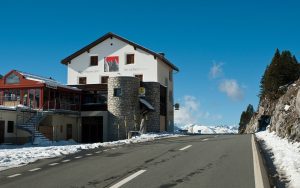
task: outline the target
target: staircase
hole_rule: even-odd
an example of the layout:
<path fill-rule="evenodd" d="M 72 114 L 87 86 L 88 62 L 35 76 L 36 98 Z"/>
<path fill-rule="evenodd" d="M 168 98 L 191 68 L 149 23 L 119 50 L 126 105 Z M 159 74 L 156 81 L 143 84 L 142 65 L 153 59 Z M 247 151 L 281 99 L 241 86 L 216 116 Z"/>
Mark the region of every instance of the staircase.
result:
<path fill-rule="evenodd" d="M 47 113 L 36 112 L 35 115 L 31 116 L 28 121 L 27 121 L 24 123 L 18 125 L 18 128 L 28 132 L 32 135 L 32 142 L 34 143 L 35 140 L 38 140 L 42 142 L 49 142 L 51 141 L 47 138 L 40 132 L 36 129 L 41 121 L 45 118 L 47 117 Z"/>

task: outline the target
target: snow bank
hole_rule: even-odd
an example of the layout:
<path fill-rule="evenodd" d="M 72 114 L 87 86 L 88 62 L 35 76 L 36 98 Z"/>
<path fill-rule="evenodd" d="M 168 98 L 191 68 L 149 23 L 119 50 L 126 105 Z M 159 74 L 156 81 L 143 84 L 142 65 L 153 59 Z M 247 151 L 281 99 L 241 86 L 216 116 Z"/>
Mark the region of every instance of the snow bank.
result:
<path fill-rule="evenodd" d="M 75 153 L 81 150 L 92 149 L 104 147 L 113 147 L 122 145 L 127 144 L 145 142 L 166 137 L 177 137 L 182 135 L 164 133 L 158 134 L 154 134 L 148 133 L 150 134 L 143 134 L 140 136 L 129 139 L 110 142 L 99 143 L 87 144 L 77 144 L 74 140 L 67 141 L 40 143 L 40 145 L 36 146 L 30 144 L 26 144 L 21 146 L 11 145 L 0 145 L 0 172 L 7 169 L 24 165 L 34 162 L 40 159 L 59 157 L 61 156 Z"/>
<path fill-rule="evenodd" d="M 210 134 L 234 134 L 238 132 L 236 127 L 230 126 L 206 126 L 194 124 L 189 124 L 191 125 L 186 125 L 182 127 L 180 127 L 184 130 L 188 130 L 189 133 L 193 133 Z"/>
<path fill-rule="evenodd" d="M 269 133 L 268 131 L 264 131 L 256 133 L 256 137 L 260 140 L 263 140 L 265 144 L 263 145 L 266 149 L 271 151 L 274 155 L 272 158 L 276 167 L 281 178 L 286 178 L 290 181 L 288 185 L 288 187 L 293 188 L 299 188 L 300 186 L 300 143 L 298 142 L 293 142 L 295 143 L 290 142 L 286 139 L 283 139 L 279 137 L 273 132 Z"/>

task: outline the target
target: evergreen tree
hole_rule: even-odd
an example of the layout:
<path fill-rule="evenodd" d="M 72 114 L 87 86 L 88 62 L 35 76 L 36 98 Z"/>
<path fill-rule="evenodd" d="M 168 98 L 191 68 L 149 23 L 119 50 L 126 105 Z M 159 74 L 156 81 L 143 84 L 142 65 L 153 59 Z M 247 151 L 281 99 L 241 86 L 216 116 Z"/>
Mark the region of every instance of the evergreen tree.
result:
<path fill-rule="evenodd" d="M 3 77 L 0 73 L 0 79 L 4 78 Z"/>
<path fill-rule="evenodd" d="M 259 93 L 260 100 L 264 97 L 266 97 L 272 100 L 275 100 L 279 98 L 285 91 L 280 87 L 289 84 L 293 82 L 299 78 L 300 72 L 300 66 L 295 56 L 292 56 L 291 52 L 287 51 L 283 51 L 280 55 L 280 52 L 277 48 L 276 51 L 270 65 L 268 65 L 261 80 L 260 85 L 260 95 Z"/>
<path fill-rule="evenodd" d="M 244 133 L 245 130 L 247 125 L 250 121 L 254 113 L 254 109 L 252 105 L 250 103 L 247 107 L 246 111 L 243 111 L 240 118 L 239 128 L 238 129 L 239 133 L 242 133 L 240 134 Z"/>

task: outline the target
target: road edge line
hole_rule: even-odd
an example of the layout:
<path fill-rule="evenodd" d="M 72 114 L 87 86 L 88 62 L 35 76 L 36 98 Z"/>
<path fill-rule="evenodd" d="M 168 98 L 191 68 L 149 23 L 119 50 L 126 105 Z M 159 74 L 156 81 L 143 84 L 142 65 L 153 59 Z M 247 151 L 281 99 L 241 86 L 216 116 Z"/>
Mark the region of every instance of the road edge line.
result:
<path fill-rule="evenodd" d="M 264 164 L 262 163 L 262 159 L 260 153 L 257 148 L 257 144 L 254 133 L 251 137 L 252 148 L 253 160 L 254 174 L 255 184 L 255 188 L 270 188 L 270 185 L 268 181 L 266 181 L 266 179 L 268 180 L 268 175 L 267 177 L 266 172 Z"/>

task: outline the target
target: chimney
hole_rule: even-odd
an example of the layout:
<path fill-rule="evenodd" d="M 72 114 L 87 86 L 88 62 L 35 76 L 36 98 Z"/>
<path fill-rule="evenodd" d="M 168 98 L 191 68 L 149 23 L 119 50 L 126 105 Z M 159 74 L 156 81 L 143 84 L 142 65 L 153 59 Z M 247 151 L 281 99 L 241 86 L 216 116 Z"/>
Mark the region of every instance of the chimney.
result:
<path fill-rule="evenodd" d="M 157 53 L 164 57 L 165 55 L 165 53 L 161 52 Z"/>

